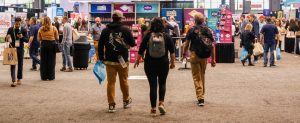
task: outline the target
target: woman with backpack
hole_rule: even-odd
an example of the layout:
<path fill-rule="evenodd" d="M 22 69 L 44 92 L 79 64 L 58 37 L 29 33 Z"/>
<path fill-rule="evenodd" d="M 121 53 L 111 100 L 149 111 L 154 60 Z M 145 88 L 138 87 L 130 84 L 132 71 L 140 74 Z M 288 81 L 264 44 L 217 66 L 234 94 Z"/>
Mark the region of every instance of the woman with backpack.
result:
<path fill-rule="evenodd" d="M 171 69 L 175 68 L 175 47 L 170 36 L 168 34 L 164 33 L 164 27 L 162 19 L 161 19 L 157 17 L 152 20 L 150 29 L 149 33 L 146 34 L 141 44 L 138 54 L 139 54 L 134 66 L 134 68 L 138 67 L 139 63 L 139 59 L 141 59 L 145 51 L 146 51 L 146 53 L 144 63 L 144 69 L 147 76 L 150 87 L 150 98 L 152 110 L 151 108 L 151 114 L 152 116 L 156 116 L 157 99 L 157 86 L 159 86 L 159 104 L 158 108 L 160 112 L 161 115 L 164 115 L 166 112 L 164 105 L 164 100 L 166 89 L 166 80 L 168 75 L 169 69 L 170 67 Z M 169 67 L 169 63 L 168 52 L 170 52 L 171 59 L 171 63 Z"/>
<path fill-rule="evenodd" d="M 241 35 L 242 38 L 241 43 L 241 47 L 244 47 L 245 49 L 248 53 L 248 54 L 242 61 L 243 66 L 245 66 L 245 63 L 248 58 L 249 65 L 248 63 L 248 66 L 253 66 L 255 65 L 251 63 L 251 57 L 253 53 L 254 46 L 255 40 L 255 36 L 251 30 L 252 30 L 252 24 L 247 24 L 245 28 L 245 30 Z"/>

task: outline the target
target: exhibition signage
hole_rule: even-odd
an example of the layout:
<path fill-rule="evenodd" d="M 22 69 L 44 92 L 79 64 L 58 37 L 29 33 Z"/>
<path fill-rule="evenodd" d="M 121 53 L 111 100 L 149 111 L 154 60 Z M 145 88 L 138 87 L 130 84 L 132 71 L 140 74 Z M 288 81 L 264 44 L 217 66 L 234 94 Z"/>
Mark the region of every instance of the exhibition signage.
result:
<path fill-rule="evenodd" d="M 159 4 L 137 4 L 137 13 L 158 13 L 159 8 L 158 5 Z"/>
<path fill-rule="evenodd" d="M 216 27 L 218 20 L 219 22 L 219 11 L 221 10 L 217 9 L 208 9 L 207 12 L 208 10 L 207 14 L 208 12 L 207 18 L 208 16 L 208 27 L 212 29 L 212 30 L 216 30 L 217 29 L 217 25 Z"/>
<path fill-rule="evenodd" d="M 112 5 L 110 4 L 91 4 L 91 12 L 102 12 L 103 13 L 107 12 L 107 13 L 111 12 L 111 9 Z"/>
<path fill-rule="evenodd" d="M 185 24 L 187 24 L 191 22 L 193 22 L 194 18 L 193 20 L 195 14 L 200 13 L 204 14 L 204 9 L 192 9 L 186 8 L 188 9 L 184 9 L 184 20 Z"/>
<path fill-rule="evenodd" d="M 135 12 L 135 4 L 114 4 L 114 10 L 118 10 L 124 13 L 131 13 Z"/>
<path fill-rule="evenodd" d="M 56 8 L 56 16 L 64 16 L 64 9 L 62 8 Z"/>
<path fill-rule="evenodd" d="M 183 18 L 182 20 L 183 16 L 183 10 L 180 8 L 162 8 L 161 11 L 161 17 L 167 17 L 168 20 L 170 17 L 170 16 L 174 16 L 175 19 L 179 25 L 180 29 L 182 29 L 183 25 Z"/>
<path fill-rule="evenodd" d="M 3 60 L 3 52 L 6 45 L 5 42 L 5 37 L 7 33 L 8 28 L 12 27 L 11 26 L 11 13 L 0 13 L 0 60 Z"/>
<path fill-rule="evenodd" d="M 263 11 L 263 15 L 266 16 L 270 16 L 270 10 L 268 9 L 264 9 Z"/>
<path fill-rule="evenodd" d="M 220 26 L 219 25 L 220 33 L 220 42 L 223 43 L 232 43 L 232 14 L 230 10 L 228 9 L 221 9 L 221 15 L 219 24 Z"/>

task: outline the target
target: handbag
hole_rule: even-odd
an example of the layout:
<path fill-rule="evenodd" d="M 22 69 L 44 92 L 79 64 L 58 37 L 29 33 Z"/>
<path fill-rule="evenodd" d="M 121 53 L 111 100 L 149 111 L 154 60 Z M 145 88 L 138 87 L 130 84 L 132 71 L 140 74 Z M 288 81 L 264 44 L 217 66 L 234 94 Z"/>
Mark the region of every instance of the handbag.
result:
<path fill-rule="evenodd" d="M 9 48 L 12 47 L 11 44 L 9 45 L 10 47 L 4 49 L 3 56 L 3 65 L 17 65 L 18 63 L 17 52 L 16 48 Z"/>
<path fill-rule="evenodd" d="M 104 61 L 97 61 L 93 69 L 93 72 L 97 79 L 98 79 L 100 85 L 105 79 L 106 77 L 106 67 L 104 63 L 102 62 Z"/>
<path fill-rule="evenodd" d="M 258 56 L 264 53 L 264 51 L 263 46 L 259 43 L 255 43 L 254 45 L 253 54 L 254 56 Z"/>
<path fill-rule="evenodd" d="M 276 60 L 281 60 L 281 53 L 280 48 L 277 47 L 276 50 L 276 52 L 274 52 L 274 56 Z"/>
<path fill-rule="evenodd" d="M 56 41 L 55 43 L 55 47 L 56 53 L 62 52 L 62 44 Z"/>

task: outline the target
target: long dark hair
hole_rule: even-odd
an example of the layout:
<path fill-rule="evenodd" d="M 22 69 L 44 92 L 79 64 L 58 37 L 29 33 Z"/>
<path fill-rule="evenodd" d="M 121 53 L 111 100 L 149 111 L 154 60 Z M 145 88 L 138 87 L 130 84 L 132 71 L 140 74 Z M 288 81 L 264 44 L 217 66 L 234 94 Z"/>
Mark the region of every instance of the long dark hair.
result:
<path fill-rule="evenodd" d="M 154 17 L 156 18 L 153 18 L 151 23 L 150 32 L 158 33 L 159 32 L 163 32 L 164 31 L 164 27 L 162 19 L 158 17 Z"/>

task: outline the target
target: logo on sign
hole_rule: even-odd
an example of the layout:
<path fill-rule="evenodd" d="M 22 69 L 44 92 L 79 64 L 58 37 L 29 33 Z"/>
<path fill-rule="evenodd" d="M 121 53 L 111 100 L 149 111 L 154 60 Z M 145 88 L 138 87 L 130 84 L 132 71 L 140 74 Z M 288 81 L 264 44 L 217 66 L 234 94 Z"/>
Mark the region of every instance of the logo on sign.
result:
<path fill-rule="evenodd" d="M 232 36 L 230 34 L 226 34 L 226 38 L 230 38 Z"/>
<path fill-rule="evenodd" d="M 230 15 L 227 16 L 228 20 L 229 19 L 233 17 Z"/>
<path fill-rule="evenodd" d="M 119 8 L 123 11 L 128 11 L 129 7 L 130 6 L 124 5 Z"/>
<path fill-rule="evenodd" d="M 167 16 L 177 16 L 177 12 L 174 10 L 172 11 L 167 11 Z"/>
<path fill-rule="evenodd" d="M 210 14 L 213 16 L 218 16 L 218 12 L 214 11 Z"/>
<path fill-rule="evenodd" d="M 152 6 L 150 5 L 145 5 L 144 8 L 144 10 L 152 10 Z"/>
<path fill-rule="evenodd" d="M 104 11 L 107 9 L 105 5 L 101 5 L 103 6 L 97 6 L 97 10 Z"/>

